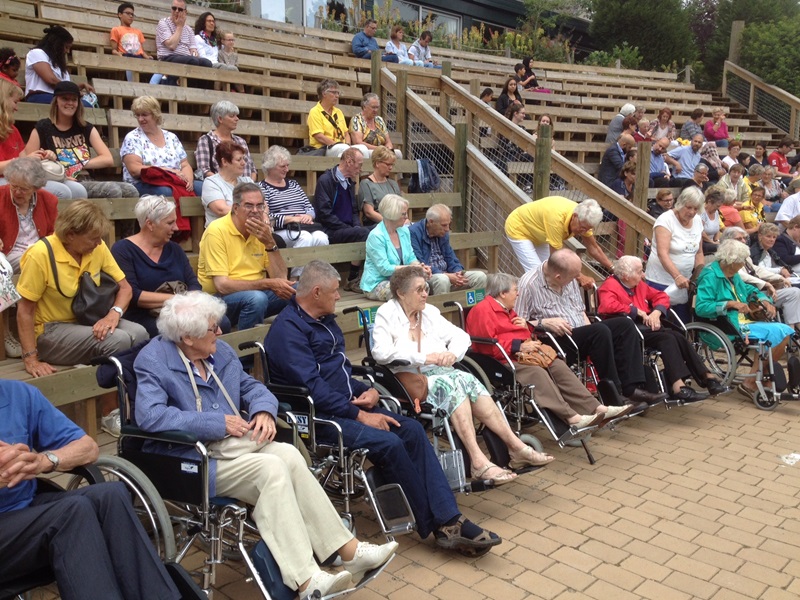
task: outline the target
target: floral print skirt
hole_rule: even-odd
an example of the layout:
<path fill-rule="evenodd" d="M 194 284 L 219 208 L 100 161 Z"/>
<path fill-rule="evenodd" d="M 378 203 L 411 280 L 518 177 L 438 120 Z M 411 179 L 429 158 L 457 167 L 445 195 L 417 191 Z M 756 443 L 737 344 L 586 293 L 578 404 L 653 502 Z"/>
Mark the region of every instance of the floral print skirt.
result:
<path fill-rule="evenodd" d="M 489 392 L 481 382 L 472 374 L 450 367 L 436 367 L 424 373 L 428 378 L 428 392 L 427 401 L 438 409 L 444 409 L 449 417 L 467 397 L 474 403 L 480 395 L 489 396 Z"/>

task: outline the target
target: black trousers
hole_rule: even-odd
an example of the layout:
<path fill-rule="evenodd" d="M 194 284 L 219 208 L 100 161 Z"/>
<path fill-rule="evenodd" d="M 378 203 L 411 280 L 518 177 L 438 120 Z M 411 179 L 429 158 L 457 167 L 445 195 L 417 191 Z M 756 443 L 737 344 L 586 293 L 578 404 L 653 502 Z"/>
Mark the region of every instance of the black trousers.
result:
<path fill-rule="evenodd" d="M 692 377 L 702 388 L 706 386 L 708 371 L 700 358 L 684 335 L 674 330 L 664 329 L 657 331 L 647 329 L 642 331 L 646 347 L 660 351 L 665 373 L 668 393 L 672 393 L 671 386 L 677 381 Z"/>
<path fill-rule="evenodd" d="M 330 244 L 365 242 L 370 232 L 369 228 L 361 226 L 353 226 L 349 227 L 331 230 L 326 230 Z"/>
<path fill-rule="evenodd" d="M 574 328 L 571 336 L 577 346 L 581 356 L 591 358 L 600 378 L 612 380 L 617 388 L 624 396 L 628 396 L 637 388 L 644 388 L 645 380 L 641 339 L 632 320 L 625 318 L 613 318 L 605 321 Z M 565 339 L 558 339 L 559 343 L 569 355 L 572 345 Z"/>
<path fill-rule="evenodd" d="M 54 573 L 62 600 L 84 600 L 92 598 L 107 600 L 179 600 L 181 596 L 149 541 L 132 507 L 130 495 L 122 482 L 96 484 L 64 493 L 45 493 L 36 496 L 32 505 L 23 509 L 0 514 L 0 581 L 15 579 L 49 566 Z"/>

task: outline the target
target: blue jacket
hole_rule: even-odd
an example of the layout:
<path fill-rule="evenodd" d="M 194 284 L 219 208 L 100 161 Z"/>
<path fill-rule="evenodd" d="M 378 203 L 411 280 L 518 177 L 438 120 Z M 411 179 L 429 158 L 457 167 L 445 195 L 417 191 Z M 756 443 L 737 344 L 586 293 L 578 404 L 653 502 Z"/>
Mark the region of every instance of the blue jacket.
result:
<path fill-rule="evenodd" d="M 225 416 L 234 414 L 212 376 L 206 381 L 194 375 L 201 398 L 203 412 L 197 412 L 194 393 L 184 364 L 178 354 L 176 345 L 160 336 L 150 341 L 140 352 L 134 364 L 138 385 L 135 407 L 135 419 L 139 427 L 148 431 L 186 430 L 197 434 L 203 443 L 220 440 L 226 436 Z M 251 417 L 260 412 L 267 412 L 276 418 L 278 404 L 277 399 L 263 384 L 245 373 L 235 351 L 225 342 L 217 339 L 217 352 L 213 355 L 215 371 L 236 406 L 247 410 Z M 168 445 L 156 442 L 147 442 L 144 447 L 145 451 L 197 459 L 198 455 L 191 447 Z M 215 495 L 216 460 L 210 460 L 210 494 Z"/>
<path fill-rule="evenodd" d="M 355 194 L 355 183 L 348 178 L 348 186 L 346 190 L 340 185 L 336 175 L 337 165 L 321 175 L 316 184 L 314 199 L 314 207 L 316 215 L 316 221 L 322 225 L 326 233 L 331 231 L 360 225 L 358 210 Z"/>
<path fill-rule="evenodd" d="M 797 246 L 790 236 L 785 232 L 777 237 L 773 250 L 782 261 L 791 266 L 800 264 L 800 254 L 794 254 Z"/>
<path fill-rule="evenodd" d="M 429 266 L 431 265 L 431 242 L 427 232 L 426 226 L 427 220 L 423 219 L 413 224 L 408 228 L 411 235 L 411 242 L 414 253 L 419 261 Z M 439 246 L 447 266 L 447 273 L 459 273 L 465 270 L 456 256 L 449 242 L 450 233 L 446 233 L 442 238 L 439 238 Z M 434 270 L 434 274 L 442 272 L 440 270 Z"/>
<path fill-rule="evenodd" d="M 293 297 L 272 324 L 265 339 L 266 352 L 269 360 L 270 378 L 273 383 L 305 386 L 309 388 L 320 416 L 356 419 L 360 410 L 351 401 L 369 389 L 367 385 L 353 378 L 351 364 L 345 353 L 344 337 L 333 315 L 328 315 L 318 320 L 311 317 L 299 306 Z"/>
<path fill-rule="evenodd" d="M 360 287 L 365 292 L 370 292 L 380 283 L 389 279 L 394 272 L 396 267 L 402 265 L 410 265 L 418 260 L 413 249 L 408 228 L 402 227 L 397 230 L 402 256 L 402 262 L 383 222 L 379 222 L 369 235 L 366 241 L 366 257 Z"/>
<path fill-rule="evenodd" d="M 619 178 L 620 171 L 625 161 L 625 153 L 621 148 L 618 142 L 615 143 L 607 148 L 602 157 L 597 177 L 603 183 L 610 188 L 614 181 Z"/>
<path fill-rule="evenodd" d="M 370 38 L 362 31 L 354 35 L 352 42 L 352 50 L 356 57 L 363 58 L 370 58 L 372 50 L 378 50 L 379 46 L 377 41 L 374 37 Z"/>

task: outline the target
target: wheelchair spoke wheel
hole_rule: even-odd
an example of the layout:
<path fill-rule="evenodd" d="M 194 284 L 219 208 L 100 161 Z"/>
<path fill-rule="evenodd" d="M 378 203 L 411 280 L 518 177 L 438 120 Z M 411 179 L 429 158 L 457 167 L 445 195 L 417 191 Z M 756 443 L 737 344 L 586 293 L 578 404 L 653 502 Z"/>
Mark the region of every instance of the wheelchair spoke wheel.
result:
<path fill-rule="evenodd" d="M 707 369 L 715 376 L 721 380 L 722 384 L 728 386 L 733 383 L 737 369 L 737 356 L 732 342 L 729 337 L 718 328 L 710 324 L 699 322 L 686 323 L 687 335 L 692 346 L 701 358 Z"/>
<path fill-rule="evenodd" d="M 145 530 L 152 540 L 160 557 L 166 561 L 174 561 L 177 554 L 173 528 L 169 513 L 161 496 L 147 476 L 137 467 L 128 461 L 117 456 L 101 455 L 94 464 L 103 474 L 107 481 L 123 481 L 130 491 L 135 509 L 140 518 Z M 81 485 L 80 478 L 72 478 L 67 489 L 73 489 Z"/>

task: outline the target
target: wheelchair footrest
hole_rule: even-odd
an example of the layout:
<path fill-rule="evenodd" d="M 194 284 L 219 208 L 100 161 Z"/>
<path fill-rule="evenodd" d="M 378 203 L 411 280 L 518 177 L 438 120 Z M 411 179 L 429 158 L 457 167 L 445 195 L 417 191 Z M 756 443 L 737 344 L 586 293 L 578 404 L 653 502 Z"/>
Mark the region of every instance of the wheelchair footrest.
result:
<path fill-rule="evenodd" d="M 400 535 L 411 533 L 416 527 L 415 518 L 408 503 L 407 499 L 400 485 L 395 483 L 389 483 L 376 488 L 372 492 L 376 508 L 380 514 L 383 530 L 386 535 Z"/>

